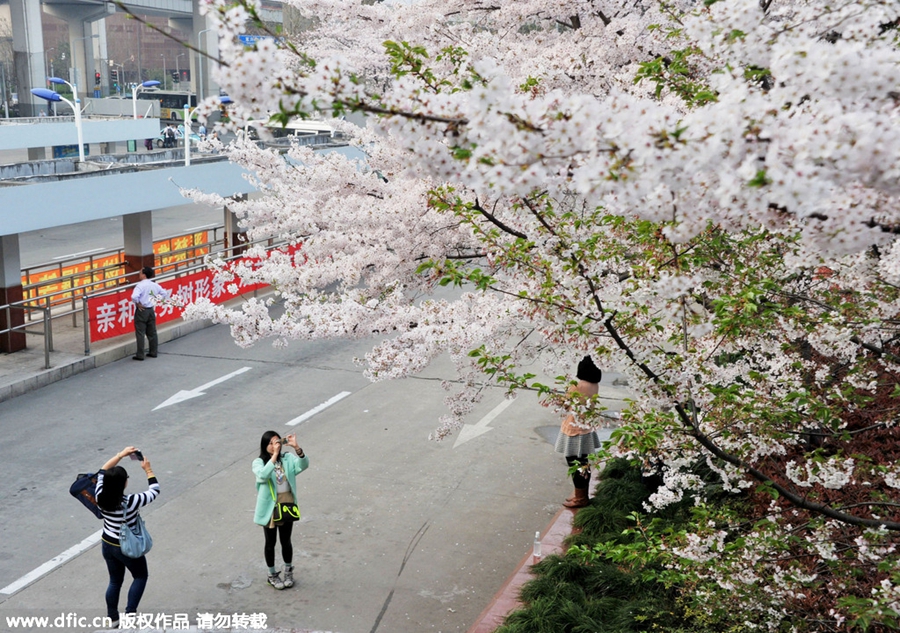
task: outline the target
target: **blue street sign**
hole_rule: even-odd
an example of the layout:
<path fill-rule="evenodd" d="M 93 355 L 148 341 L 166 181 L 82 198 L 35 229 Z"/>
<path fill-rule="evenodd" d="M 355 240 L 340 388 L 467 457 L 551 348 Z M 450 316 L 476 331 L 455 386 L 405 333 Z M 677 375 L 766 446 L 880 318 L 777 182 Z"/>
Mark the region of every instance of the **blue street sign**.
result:
<path fill-rule="evenodd" d="M 266 35 L 251 35 L 243 34 L 238 36 L 239 39 L 244 46 L 253 46 L 256 42 L 264 40 L 272 40 L 281 43 L 284 41 L 284 37 L 277 37 Z"/>

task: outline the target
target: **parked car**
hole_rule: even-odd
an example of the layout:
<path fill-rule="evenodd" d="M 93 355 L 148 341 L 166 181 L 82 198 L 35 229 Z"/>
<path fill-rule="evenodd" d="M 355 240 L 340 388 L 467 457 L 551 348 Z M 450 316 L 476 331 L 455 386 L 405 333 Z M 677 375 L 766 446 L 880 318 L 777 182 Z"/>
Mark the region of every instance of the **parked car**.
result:
<path fill-rule="evenodd" d="M 181 145 L 184 138 L 184 125 L 178 125 L 175 131 L 175 135 L 176 145 Z M 153 142 L 157 148 L 162 148 L 165 142 L 164 131 L 161 131 L 159 135 L 154 138 Z M 201 140 L 200 136 L 195 132 L 191 132 L 190 139 L 193 146 L 196 146 Z"/>

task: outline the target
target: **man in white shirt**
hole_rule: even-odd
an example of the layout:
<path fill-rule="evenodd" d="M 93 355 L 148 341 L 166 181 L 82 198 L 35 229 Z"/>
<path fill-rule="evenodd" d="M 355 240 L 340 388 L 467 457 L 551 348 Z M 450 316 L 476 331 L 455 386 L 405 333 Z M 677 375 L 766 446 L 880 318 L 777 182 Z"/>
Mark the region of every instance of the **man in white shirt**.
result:
<path fill-rule="evenodd" d="M 175 147 L 176 145 L 175 139 L 176 135 L 175 132 L 175 128 L 170 124 L 165 127 L 164 133 L 164 147 Z"/>
<path fill-rule="evenodd" d="M 134 360 L 144 360 L 144 340 L 145 334 L 149 342 L 149 349 L 147 356 L 153 358 L 157 357 L 158 341 L 155 309 L 156 301 L 168 298 L 171 294 L 154 281 L 155 273 L 152 267 L 144 267 L 140 272 L 140 280 L 133 290 L 132 300 L 135 305 L 134 323 L 137 347 Z"/>

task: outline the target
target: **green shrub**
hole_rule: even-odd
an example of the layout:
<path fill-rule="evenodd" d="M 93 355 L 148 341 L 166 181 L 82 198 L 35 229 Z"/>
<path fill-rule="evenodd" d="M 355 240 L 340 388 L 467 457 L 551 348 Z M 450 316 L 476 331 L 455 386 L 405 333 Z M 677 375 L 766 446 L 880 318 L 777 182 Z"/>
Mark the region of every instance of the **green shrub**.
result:
<path fill-rule="evenodd" d="M 666 585 L 655 580 L 659 576 L 645 563 L 615 564 L 599 554 L 586 556 L 562 555 L 548 556 L 533 567 L 535 578 L 522 587 L 520 597 L 524 607 L 509 614 L 496 633 L 641 633 L 649 631 L 672 633 L 701 633 L 708 624 L 695 621 L 679 605 L 679 587 Z M 595 544 L 636 543 L 634 512 L 644 514 L 643 504 L 652 493 L 643 482 L 639 467 L 624 460 L 613 460 L 607 464 L 601 475 L 591 504 L 577 513 L 572 525 L 578 530 L 566 540 L 569 546 L 580 545 L 590 552 Z M 653 516 L 676 525 L 689 518 L 690 505 L 685 501 Z"/>

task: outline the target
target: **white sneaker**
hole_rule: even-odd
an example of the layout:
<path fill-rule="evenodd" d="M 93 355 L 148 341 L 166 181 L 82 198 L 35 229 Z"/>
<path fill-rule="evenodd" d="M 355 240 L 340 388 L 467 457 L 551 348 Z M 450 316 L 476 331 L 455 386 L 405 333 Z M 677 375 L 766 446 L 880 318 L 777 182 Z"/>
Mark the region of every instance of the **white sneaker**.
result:
<path fill-rule="evenodd" d="M 282 590 L 286 587 L 280 576 L 280 573 L 276 572 L 275 574 L 270 574 L 267 580 L 268 584 L 277 590 Z"/>

